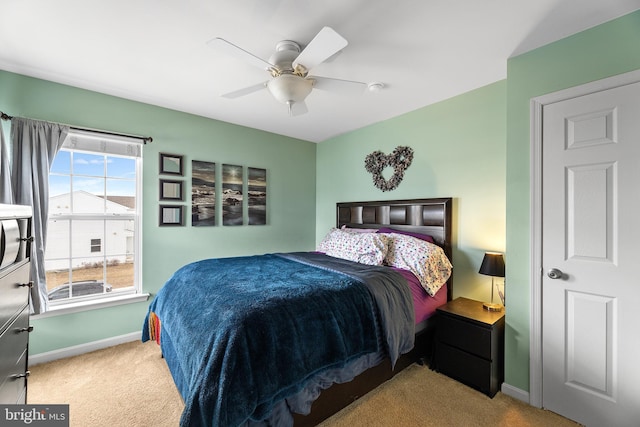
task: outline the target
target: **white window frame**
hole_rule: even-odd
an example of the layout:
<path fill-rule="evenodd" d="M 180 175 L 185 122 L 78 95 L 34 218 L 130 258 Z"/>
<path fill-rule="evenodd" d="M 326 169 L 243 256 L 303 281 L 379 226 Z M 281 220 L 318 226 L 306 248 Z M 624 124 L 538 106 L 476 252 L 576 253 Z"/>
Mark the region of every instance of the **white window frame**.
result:
<path fill-rule="evenodd" d="M 44 313 L 31 317 L 40 318 L 107 307 L 111 306 L 148 300 L 149 294 L 142 292 L 142 234 L 143 230 L 142 217 L 142 182 L 143 178 L 141 146 L 142 142 L 134 138 L 118 137 L 108 134 L 102 134 L 94 132 L 86 133 L 79 131 L 71 131 L 61 148 L 80 153 L 109 155 L 134 158 L 136 171 L 135 196 L 136 203 L 134 212 L 125 214 L 119 213 L 89 214 L 67 214 L 49 215 L 49 219 L 69 220 L 104 219 L 133 220 L 135 229 L 134 236 L 134 283 L 132 287 L 118 291 L 50 301 L 48 310 Z M 117 147 L 120 152 L 114 152 L 108 147 Z M 101 253 L 104 249 L 103 246 L 104 242 L 101 242 Z M 137 151 L 138 155 L 127 154 Z"/>

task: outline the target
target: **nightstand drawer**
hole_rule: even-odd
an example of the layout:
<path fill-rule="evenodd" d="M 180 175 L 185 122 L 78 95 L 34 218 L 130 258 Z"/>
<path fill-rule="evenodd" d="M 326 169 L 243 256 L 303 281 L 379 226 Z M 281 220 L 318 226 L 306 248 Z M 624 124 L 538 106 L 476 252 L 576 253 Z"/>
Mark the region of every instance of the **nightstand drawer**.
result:
<path fill-rule="evenodd" d="M 490 361 L 492 357 L 491 329 L 482 327 L 465 320 L 460 320 L 444 314 L 441 314 L 438 320 L 438 341 L 468 352 Z"/>
<path fill-rule="evenodd" d="M 497 393 L 503 380 L 504 327 L 505 323 L 504 312 L 490 312 L 484 309 L 482 302 L 460 297 L 436 309 L 438 316 L 434 363 L 434 369 L 460 381 L 492 397 Z"/>
<path fill-rule="evenodd" d="M 492 398 L 497 391 L 497 384 L 492 387 L 492 377 L 488 374 L 491 370 L 491 362 L 445 344 L 439 343 L 436 353 L 436 358 L 435 362 L 440 372 L 488 395 Z"/>

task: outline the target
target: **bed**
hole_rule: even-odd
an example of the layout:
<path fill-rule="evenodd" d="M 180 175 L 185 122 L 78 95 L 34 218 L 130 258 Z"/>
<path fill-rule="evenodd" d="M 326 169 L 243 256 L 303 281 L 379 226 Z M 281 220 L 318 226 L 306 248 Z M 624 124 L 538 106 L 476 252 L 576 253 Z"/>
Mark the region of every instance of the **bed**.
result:
<path fill-rule="evenodd" d="M 183 266 L 166 283 L 151 303 L 143 328 L 143 341 L 152 339 L 158 342 L 177 387 L 186 403 L 181 426 L 201 426 L 316 425 L 414 362 L 430 359 L 435 307 L 452 298 L 452 274 L 415 271 L 403 255 L 407 243 L 413 254 L 424 249 L 443 255 L 447 264 L 451 258 L 451 198 L 371 202 L 337 203 L 336 226 L 319 245 L 318 251 L 203 260 Z M 359 262 L 331 251 L 345 249 L 335 235 L 349 242 L 366 242 L 364 251 L 351 251 Z M 433 270 L 444 270 L 444 260 L 433 264 Z M 415 236 L 430 236 L 427 244 Z M 414 271 L 414 288 L 409 286 Z M 421 311 L 417 305 L 431 306 Z M 390 259 L 392 266 L 381 265 Z"/>

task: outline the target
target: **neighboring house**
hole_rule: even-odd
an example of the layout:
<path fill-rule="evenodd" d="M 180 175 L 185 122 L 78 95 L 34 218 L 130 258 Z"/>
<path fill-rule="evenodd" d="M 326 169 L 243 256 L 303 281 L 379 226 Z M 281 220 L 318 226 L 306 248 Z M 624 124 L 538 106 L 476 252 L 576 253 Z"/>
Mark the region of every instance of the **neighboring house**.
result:
<path fill-rule="evenodd" d="M 68 242 L 70 234 L 73 250 L 72 259 L 72 268 L 80 267 L 105 262 L 126 262 L 133 252 L 134 236 L 128 220 L 105 221 L 104 233 L 96 232 L 95 222 L 74 221 L 71 233 L 69 229 L 68 220 L 59 218 L 70 213 L 71 197 L 73 197 L 74 210 L 76 213 L 105 211 L 110 214 L 120 214 L 129 213 L 135 209 L 135 198 L 124 196 L 107 196 L 107 201 L 101 196 L 97 196 L 84 191 L 76 191 L 70 193 L 61 194 L 50 198 L 48 232 L 46 254 L 46 271 L 68 269 L 68 245 L 60 245 L 59 242 Z"/>

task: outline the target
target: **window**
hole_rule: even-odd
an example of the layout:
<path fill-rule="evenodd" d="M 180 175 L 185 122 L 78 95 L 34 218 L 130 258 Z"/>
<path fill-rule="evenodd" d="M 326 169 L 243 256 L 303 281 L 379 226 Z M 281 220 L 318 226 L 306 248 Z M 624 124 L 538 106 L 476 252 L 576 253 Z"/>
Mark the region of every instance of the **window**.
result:
<path fill-rule="evenodd" d="M 50 301 L 52 306 L 87 300 L 100 299 L 116 294 L 139 293 L 141 287 L 139 262 L 140 258 L 141 226 L 140 214 L 141 190 L 141 145 L 137 142 L 123 141 L 104 134 L 97 136 L 73 132 L 69 135 L 54 160 L 49 177 L 49 211 L 47 239 L 45 257 L 45 268 Z"/>
<path fill-rule="evenodd" d="M 101 239 L 91 239 L 90 248 L 91 253 L 101 252 Z"/>

